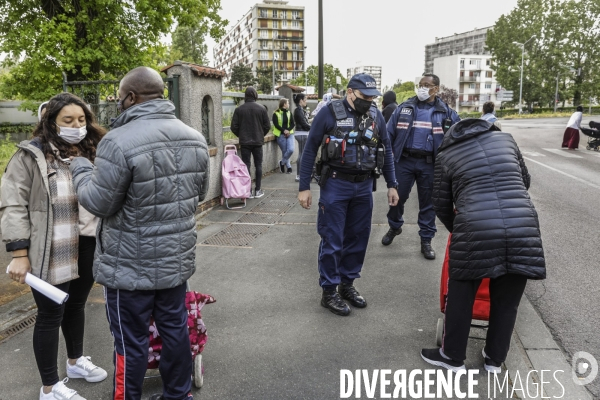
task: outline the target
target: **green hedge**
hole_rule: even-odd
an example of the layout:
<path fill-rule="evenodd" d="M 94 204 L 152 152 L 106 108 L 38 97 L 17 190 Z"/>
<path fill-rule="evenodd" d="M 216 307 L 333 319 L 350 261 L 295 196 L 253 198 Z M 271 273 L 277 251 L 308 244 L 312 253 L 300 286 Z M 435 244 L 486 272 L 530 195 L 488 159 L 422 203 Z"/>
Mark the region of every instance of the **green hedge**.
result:
<path fill-rule="evenodd" d="M 17 148 L 16 144 L 10 140 L 10 135 L 5 139 L 0 139 L 0 177 L 2 176 L 9 161 L 13 154 L 16 152 Z"/>

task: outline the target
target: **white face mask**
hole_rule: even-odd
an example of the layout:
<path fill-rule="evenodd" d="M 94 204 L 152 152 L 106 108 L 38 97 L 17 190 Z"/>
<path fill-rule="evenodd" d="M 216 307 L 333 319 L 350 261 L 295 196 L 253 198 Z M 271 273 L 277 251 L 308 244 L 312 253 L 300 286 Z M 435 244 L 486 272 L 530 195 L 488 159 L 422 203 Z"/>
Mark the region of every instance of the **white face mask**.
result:
<path fill-rule="evenodd" d="M 431 97 L 429 93 L 430 89 L 425 87 L 420 87 L 415 91 L 417 95 L 417 96 L 420 101 L 425 101 L 429 99 Z"/>
<path fill-rule="evenodd" d="M 59 136 L 64 140 L 72 144 L 77 144 L 84 139 L 87 134 L 87 130 L 85 126 L 79 128 L 63 127 L 57 125 L 59 129 Z"/>

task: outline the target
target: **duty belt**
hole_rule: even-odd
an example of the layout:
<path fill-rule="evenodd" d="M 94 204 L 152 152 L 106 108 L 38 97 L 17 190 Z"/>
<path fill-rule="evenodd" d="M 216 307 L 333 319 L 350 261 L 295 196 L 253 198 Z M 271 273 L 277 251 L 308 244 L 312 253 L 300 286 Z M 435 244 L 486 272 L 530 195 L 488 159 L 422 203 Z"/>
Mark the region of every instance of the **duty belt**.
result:
<path fill-rule="evenodd" d="M 406 150 L 406 149 L 402 151 L 402 156 L 405 157 L 422 158 L 433 157 L 433 153 L 425 153 L 425 152 Z"/>
<path fill-rule="evenodd" d="M 340 179 L 355 183 L 359 182 L 363 182 L 367 180 L 373 176 L 371 171 L 370 173 L 365 174 L 348 174 L 333 170 L 331 173 L 331 178 L 336 179 Z"/>

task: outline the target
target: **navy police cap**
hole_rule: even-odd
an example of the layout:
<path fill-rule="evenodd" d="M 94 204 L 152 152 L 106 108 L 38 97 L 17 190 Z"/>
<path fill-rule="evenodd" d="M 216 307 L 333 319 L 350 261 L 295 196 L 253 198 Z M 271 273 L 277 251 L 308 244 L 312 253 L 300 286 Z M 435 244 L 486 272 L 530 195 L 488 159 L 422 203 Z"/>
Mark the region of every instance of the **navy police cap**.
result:
<path fill-rule="evenodd" d="M 360 73 L 353 76 L 350 80 L 347 86 L 349 88 L 356 89 L 366 96 L 381 96 L 381 92 L 377 89 L 377 85 L 375 80 L 370 74 Z"/>

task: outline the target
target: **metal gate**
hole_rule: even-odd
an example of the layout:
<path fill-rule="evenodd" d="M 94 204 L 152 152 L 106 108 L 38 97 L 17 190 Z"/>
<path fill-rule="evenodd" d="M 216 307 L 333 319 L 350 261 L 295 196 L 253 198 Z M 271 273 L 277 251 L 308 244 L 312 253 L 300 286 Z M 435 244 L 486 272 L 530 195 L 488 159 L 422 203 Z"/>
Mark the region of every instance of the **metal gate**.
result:
<path fill-rule="evenodd" d="M 120 114 L 117 109 L 118 91 L 120 80 L 77 81 L 68 81 L 65 73 L 63 71 L 63 91 L 73 93 L 82 99 L 89 106 L 96 116 L 98 123 L 109 128 L 110 122 Z M 164 97 L 172 101 L 175 106 L 175 116 L 180 119 L 179 90 L 179 74 L 172 77 L 162 79 L 165 83 L 165 90 Z"/>

